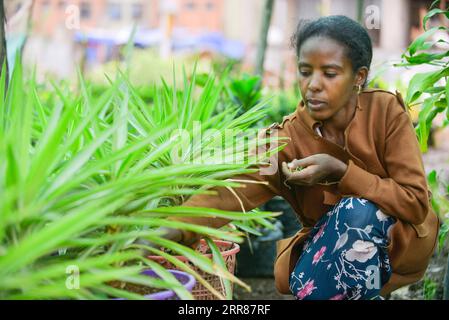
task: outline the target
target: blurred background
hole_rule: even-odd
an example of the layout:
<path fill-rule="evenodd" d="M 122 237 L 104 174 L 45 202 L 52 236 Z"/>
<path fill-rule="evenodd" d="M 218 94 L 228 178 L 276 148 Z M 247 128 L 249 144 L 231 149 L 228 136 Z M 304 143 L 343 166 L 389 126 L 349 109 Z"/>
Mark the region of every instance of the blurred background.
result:
<path fill-rule="evenodd" d="M 126 44 L 135 25 L 137 29 L 133 40 L 134 46 L 149 54 L 144 66 L 138 69 L 142 76 L 153 68 L 163 69 L 158 62 L 172 58 L 184 60 L 196 55 L 206 66 L 216 58 L 234 60 L 240 63 L 243 70 L 252 71 L 256 66 L 257 54 L 261 41 L 261 30 L 266 9 L 264 0 L 71 0 L 6 0 L 8 54 L 11 58 L 16 50 L 22 50 L 25 63 L 37 67 L 38 76 L 50 75 L 59 78 L 69 78 L 75 74 L 76 66 L 81 65 L 85 72 L 95 73 L 100 67 L 112 61 L 123 59 L 120 49 Z M 371 36 L 375 48 L 373 66 L 374 77 L 381 71 L 385 81 L 394 85 L 398 79 L 406 82 L 412 76 L 399 69 L 382 70 L 386 62 L 398 61 L 408 44 L 423 32 L 422 20 L 433 0 L 276 0 L 272 2 L 264 63 L 264 84 L 271 87 L 291 86 L 295 82 L 296 72 L 294 53 L 290 46 L 290 39 L 300 19 L 312 19 L 323 15 L 344 14 L 364 24 Z"/>

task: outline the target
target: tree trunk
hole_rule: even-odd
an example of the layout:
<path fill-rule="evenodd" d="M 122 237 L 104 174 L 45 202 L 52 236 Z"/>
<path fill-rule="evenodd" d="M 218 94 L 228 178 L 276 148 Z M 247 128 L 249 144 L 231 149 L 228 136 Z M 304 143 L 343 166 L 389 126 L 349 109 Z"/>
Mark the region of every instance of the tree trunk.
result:
<path fill-rule="evenodd" d="M 0 68 L 0 72 L 3 72 L 3 66 L 5 66 L 6 77 L 7 81 L 9 79 L 8 68 L 7 54 L 6 45 L 6 38 L 5 29 L 6 19 L 5 14 L 4 1 L 0 0 L 0 59 L 1 63 Z"/>
<path fill-rule="evenodd" d="M 274 4 L 274 0 L 265 0 L 262 19 L 262 25 L 258 47 L 257 53 L 256 64 L 256 74 L 263 76 L 265 55 L 267 47 L 267 40 Z"/>
<path fill-rule="evenodd" d="M 25 34 L 25 38 L 20 50 L 21 51 L 20 58 L 23 59 L 25 48 L 27 42 L 32 30 L 33 20 L 33 12 L 35 4 L 35 0 L 30 0 L 28 11 L 27 22 Z"/>
<path fill-rule="evenodd" d="M 364 0 L 358 0 L 357 3 L 357 20 L 360 24 L 364 25 L 363 21 L 364 15 Z"/>

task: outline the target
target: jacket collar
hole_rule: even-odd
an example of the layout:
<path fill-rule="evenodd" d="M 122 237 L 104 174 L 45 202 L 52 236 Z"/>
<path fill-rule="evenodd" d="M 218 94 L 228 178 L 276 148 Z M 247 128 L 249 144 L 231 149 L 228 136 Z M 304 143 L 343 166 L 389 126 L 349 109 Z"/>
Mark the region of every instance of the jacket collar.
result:
<path fill-rule="evenodd" d="M 298 116 L 301 120 L 306 126 L 309 129 L 315 134 L 317 134 L 317 130 L 316 132 L 317 127 L 321 127 L 323 125 L 322 121 L 316 120 L 311 117 L 306 108 L 303 100 L 301 100 L 298 106 L 296 111 L 298 115 Z M 364 110 L 363 109 L 361 105 L 360 98 L 360 97 L 363 93 L 363 92 L 357 96 L 357 99 L 356 112 Z"/>

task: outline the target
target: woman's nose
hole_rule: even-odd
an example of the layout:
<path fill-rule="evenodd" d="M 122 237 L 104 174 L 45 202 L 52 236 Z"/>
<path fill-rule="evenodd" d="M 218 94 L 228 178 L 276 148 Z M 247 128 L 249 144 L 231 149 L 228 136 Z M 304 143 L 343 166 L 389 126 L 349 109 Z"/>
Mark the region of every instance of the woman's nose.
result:
<path fill-rule="evenodd" d="M 320 76 L 315 74 L 311 76 L 308 88 L 312 91 L 317 91 L 321 90 L 322 86 L 320 77 L 318 77 Z"/>

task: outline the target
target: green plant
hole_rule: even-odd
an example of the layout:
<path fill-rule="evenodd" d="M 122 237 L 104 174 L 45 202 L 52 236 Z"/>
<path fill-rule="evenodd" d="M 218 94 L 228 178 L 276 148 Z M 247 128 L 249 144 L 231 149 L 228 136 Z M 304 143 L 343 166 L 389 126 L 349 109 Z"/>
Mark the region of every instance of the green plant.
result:
<path fill-rule="evenodd" d="M 430 72 L 418 73 L 412 78 L 409 84 L 405 101 L 410 106 L 418 104 L 422 104 L 422 109 L 419 115 L 418 123 L 416 130 L 422 152 L 427 151 L 427 142 L 431 125 L 437 114 L 444 112 L 446 113 L 446 126 L 449 120 L 449 85 L 447 79 L 449 75 L 449 63 L 446 58 L 449 57 L 449 51 L 436 52 L 431 49 L 436 45 L 442 43 L 449 44 L 448 42 L 441 38 L 432 41 L 432 36 L 436 35 L 438 31 L 448 32 L 449 28 L 443 25 L 428 29 L 421 35 L 408 47 L 406 52 L 403 56 L 404 62 L 397 66 L 404 66 L 408 67 L 420 65 L 428 65 L 436 67 L 436 70 Z M 424 17 L 423 24 L 425 28 L 429 19 L 436 15 L 443 15 L 449 18 L 449 10 L 433 9 Z"/>
<path fill-rule="evenodd" d="M 448 218 L 442 215 L 449 213 L 449 202 L 447 196 L 449 193 L 449 186 L 439 180 L 436 173 L 434 169 L 432 172 L 430 172 L 427 178 L 432 195 L 431 200 L 432 207 L 436 213 L 438 213 L 443 221 L 444 221 Z M 440 251 L 444 246 L 444 242 L 447 237 L 449 230 L 449 225 L 447 221 L 440 227 L 439 240 L 439 244 L 438 246 Z"/>
<path fill-rule="evenodd" d="M 298 105 L 301 100 L 301 94 L 298 86 L 294 86 L 294 87 L 287 90 L 283 90 L 278 92 L 273 92 L 274 97 L 268 111 L 267 116 L 264 120 L 261 126 L 266 127 L 274 123 L 281 123 L 283 119 L 283 116 L 289 115 L 289 114 L 294 112 L 298 106 Z"/>
<path fill-rule="evenodd" d="M 445 50 L 442 51 L 434 50 L 435 46 L 439 44 L 443 44 L 447 46 L 449 43 L 441 37 L 438 37 L 438 32 L 448 33 L 449 29 L 445 24 L 427 29 L 427 22 L 433 17 L 439 15 L 449 19 L 449 9 L 432 8 L 441 1 L 437 0 L 432 3 L 431 9 L 423 19 L 423 25 L 426 31 L 416 39 L 408 48 L 406 52 L 403 56 L 403 63 L 398 65 L 408 67 L 420 65 L 426 65 L 431 66 L 435 69 L 429 72 L 421 73 L 417 73 L 411 80 L 409 84 L 405 101 L 409 108 L 415 105 L 423 104 L 418 116 L 418 123 L 416 127 L 416 131 L 422 152 L 427 152 L 427 147 L 428 139 L 433 121 L 438 114 L 445 112 L 446 117 L 443 127 L 449 123 L 449 84 L 448 80 L 449 72 L 449 51 Z M 437 179 L 436 173 L 433 171 L 428 175 L 428 180 L 432 193 L 432 207 L 439 216 L 443 223 L 440 229 L 439 240 L 439 249 L 443 248 L 444 242 L 447 238 L 449 227 L 449 220 L 447 214 L 449 211 L 449 200 L 447 196 L 449 192 L 449 187 Z M 446 282 L 444 290 L 446 298 L 449 294 L 449 282 Z M 435 289 L 429 284 L 431 292 Z M 431 38 L 437 36 L 436 40 Z"/>
<path fill-rule="evenodd" d="M 151 119 L 151 122 L 158 123 L 167 117 L 171 118 L 179 130 L 191 137 L 195 137 L 183 151 L 180 157 L 167 154 L 159 165 L 164 166 L 178 162 L 197 163 L 226 163 L 237 158 L 241 159 L 248 151 L 257 147 L 256 142 L 257 130 L 251 128 L 263 119 L 269 110 L 266 106 L 268 101 L 263 101 L 249 109 L 241 115 L 238 106 L 232 105 L 222 95 L 227 80 L 226 73 L 217 81 L 213 75 L 206 76 L 200 75 L 200 91 L 198 86 L 198 80 L 195 71 L 189 80 L 184 71 L 184 86 L 180 89 L 170 87 L 163 81 L 163 87 L 154 90 L 159 98 L 155 98 L 152 111 L 147 115 L 146 119 Z M 255 217 L 250 221 L 233 222 L 237 227 L 247 233 L 258 233 L 257 229 L 259 225 L 271 226 L 271 220 Z M 140 110 L 144 108 L 143 102 L 136 93 L 133 97 Z M 166 135 L 160 139 L 160 143 L 164 144 L 170 141 L 170 137 Z M 223 176 L 217 171 L 213 178 L 225 178 L 230 175 Z M 260 212 L 254 209 L 251 214 Z M 276 153 L 280 148 L 271 151 Z M 196 101 L 191 97 L 198 97 Z M 221 259 L 221 255 L 214 258 Z"/>
<path fill-rule="evenodd" d="M 250 75 L 245 73 L 239 78 L 235 78 L 230 80 L 228 87 L 229 95 L 234 102 L 242 108 L 240 113 L 244 113 L 252 107 L 256 105 L 262 98 L 262 80 L 261 76 L 257 75 Z"/>
<path fill-rule="evenodd" d="M 437 52 L 432 49 L 437 44 L 442 43 L 449 44 L 444 39 L 440 38 L 429 41 L 429 38 L 437 33 L 437 31 L 449 31 L 448 27 L 442 25 L 428 29 L 411 44 L 403 56 L 404 62 L 398 66 L 408 67 L 420 65 L 430 65 L 434 67 L 434 71 L 422 73 L 417 73 L 410 81 L 405 101 L 409 108 L 414 104 L 423 104 L 418 116 L 418 123 L 416 127 L 416 131 L 422 152 L 427 152 L 427 144 L 431 126 L 437 114 L 445 112 L 446 116 L 445 127 L 449 122 L 449 83 L 447 79 L 449 75 L 449 51 Z M 433 207 L 440 216 L 442 220 L 445 220 L 444 214 L 449 206 L 449 201 L 445 194 L 441 194 L 440 189 L 441 183 L 437 181 L 435 173 L 431 173 L 428 180 L 434 195 L 432 199 L 432 203 Z M 430 10 L 423 20 L 423 25 L 426 27 L 428 19 L 439 14 L 449 18 L 449 11 L 435 8 Z M 438 3 L 440 1 L 435 1 L 432 6 Z"/>
<path fill-rule="evenodd" d="M 126 58 L 121 61 L 110 61 L 103 65 L 94 68 L 88 72 L 86 76 L 88 80 L 96 84 L 108 85 L 108 81 L 105 77 L 105 73 L 109 78 L 115 78 L 119 70 L 126 70 L 127 77 L 133 85 L 137 87 L 155 85 L 159 86 L 162 85 L 161 78 L 169 82 L 170 86 L 176 85 L 183 86 L 182 78 L 176 78 L 177 84 L 172 83 L 172 79 L 173 68 L 180 75 L 184 66 L 189 75 L 195 67 L 198 63 L 197 70 L 203 73 L 209 73 L 212 68 L 210 63 L 203 60 L 197 63 L 197 57 L 191 56 L 175 57 L 171 59 L 167 59 L 161 58 L 159 54 L 153 49 L 137 49 L 132 47 L 127 49 L 125 54 Z"/>
<path fill-rule="evenodd" d="M 436 282 L 429 278 L 425 278 L 423 284 L 423 291 L 424 299 L 427 300 L 431 300 L 435 299 L 437 291 L 438 286 Z"/>
<path fill-rule="evenodd" d="M 175 122 L 172 114 L 163 114 L 163 110 L 144 104 L 126 77 L 118 76 L 104 93 L 94 99 L 88 85 L 79 77 L 79 93 L 75 93 L 69 88 L 54 84 L 44 103 L 34 77 L 24 83 L 21 64 L 17 62 L 9 88 L 5 90 L 6 77 L 4 72 L 0 80 L 0 110 L 0 216 L 0 299 L 102 299 L 110 297 L 142 298 L 135 294 L 110 287 L 106 283 L 116 280 L 162 288 L 173 288 L 181 298 L 191 298 L 190 294 L 164 269 L 142 255 L 142 247 L 134 242 L 139 238 L 144 238 L 190 258 L 198 266 L 207 272 L 218 274 L 229 280 L 243 284 L 218 263 L 206 259 L 191 249 L 165 239 L 155 230 L 162 226 L 188 230 L 223 239 L 241 242 L 240 234 L 167 220 L 168 216 L 218 216 L 239 221 L 270 218 L 272 213 L 260 212 L 248 214 L 207 209 L 176 207 L 182 197 L 205 192 L 206 187 L 217 186 L 238 187 L 238 183 L 222 180 L 236 174 L 256 171 L 249 167 L 256 162 L 252 159 L 241 164 L 211 163 L 172 163 L 169 156 L 176 142 L 169 133 L 181 123 L 187 125 L 186 115 L 193 104 L 190 96 L 175 110 L 182 117 Z M 246 127 L 264 115 L 259 109 L 250 115 L 230 120 L 234 126 Z M 167 103 L 165 111 L 176 106 L 176 94 L 169 98 L 165 96 L 168 92 L 177 92 L 167 87 L 154 98 Z M 74 268 L 79 272 L 80 285 L 79 290 L 67 285 L 67 271 Z M 150 279 L 139 274 L 145 268 L 153 268 L 163 280 Z M 144 248 L 173 259 L 173 257 L 153 248 Z M 186 265 L 173 260 L 182 269 L 191 271 Z M 197 108 L 202 110 L 208 102 L 203 100 Z"/>

